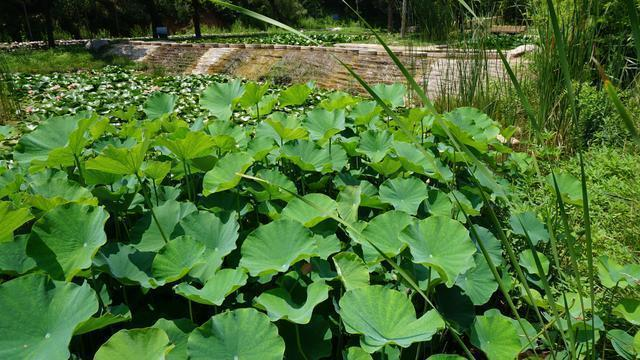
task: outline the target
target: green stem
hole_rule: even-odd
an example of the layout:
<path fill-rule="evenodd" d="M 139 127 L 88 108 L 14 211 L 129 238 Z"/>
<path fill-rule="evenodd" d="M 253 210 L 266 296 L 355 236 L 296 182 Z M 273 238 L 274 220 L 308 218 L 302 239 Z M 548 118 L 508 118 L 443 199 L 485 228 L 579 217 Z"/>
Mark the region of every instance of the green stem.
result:
<path fill-rule="evenodd" d="M 96 293 L 99 305 L 100 313 L 101 314 L 103 314 L 106 307 L 104 303 L 100 294 L 100 292 L 96 284 L 96 280 L 93 271 L 91 271 L 91 282 Z"/>
<path fill-rule="evenodd" d="M 160 223 L 157 218 L 151 201 L 146 187 L 139 175 L 136 173 L 135 175 L 138 181 L 142 188 L 143 196 L 147 205 L 148 206 L 153 219 L 155 223 L 158 228 L 161 235 L 165 243 L 169 243 L 168 238 L 164 232 L 162 228 Z"/>
<path fill-rule="evenodd" d="M 302 347 L 299 331 L 299 327 L 298 324 L 295 324 L 296 341 L 299 353 L 304 360 L 308 360 L 308 359 L 303 350 Z"/>
<path fill-rule="evenodd" d="M 188 197 L 191 202 L 193 202 L 193 197 L 191 189 L 190 181 L 188 172 L 187 165 L 185 159 L 182 159 L 183 165 L 184 174 L 185 184 L 187 191 Z"/>
<path fill-rule="evenodd" d="M 79 174 L 81 185 L 83 185 L 84 187 L 85 183 L 84 172 L 80 161 L 77 155 L 75 153 L 74 156 L 74 161 L 79 172 Z"/>
<path fill-rule="evenodd" d="M 156 206 L 159 206 L 159 202 L 157 188 L 155 179 L 153 179 L 152 182 L 154 194 L 156 202 Z"/>

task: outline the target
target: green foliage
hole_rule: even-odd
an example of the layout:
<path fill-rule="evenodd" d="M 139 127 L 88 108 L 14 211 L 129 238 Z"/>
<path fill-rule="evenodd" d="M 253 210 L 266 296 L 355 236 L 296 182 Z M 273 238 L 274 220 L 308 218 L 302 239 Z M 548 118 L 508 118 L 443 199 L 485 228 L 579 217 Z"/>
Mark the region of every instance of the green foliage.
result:
<path fill-rule="evenodd" d="M 280 44 L 289 45 L 314 46 L 318 44 L 329 46 L 338 43 L 345 43 L 358 42 L 368 40 L 370 36 L 365 34 L 346 34 L 337 32 L 335 33 L 317 32 L 319 33 L 310 33 L 306 34 L 311 40 L 289 33 L 274 33 L 250 35 L 238 36 L 208 36 L 202 39 L 198 39 L 188 40 L 188 42 L 197 43 L 205 42 L 224 43 L 266 44 Z"/>
<path fill-rule="evenodd" d="M 18 50 L 10 52 L 3 52 L 0 56 L 10 71 L 19 73 L 42 74 L 47 74 L 57 72 L 69 72 L 81 70 L 95 70 L 103 68 L 110 65 L 114 65 L 134 68 L 133 62 L 123 57 L 119 57 L 105 54 L 98 54 L 92 53 L 81 47 L 67 47 L 44 50 Z"/>
<path fill-rule="evenodd" d="M 35 324 L 56 322 L 55 345 L 47 348 L 63 357 L 137 358 L 142 353 L 173 358 L 323 358 L 339 356 L 365 358 L 404 351 L 426 358 L 440 353 L 447 342 L 447 352 L 465 354 L 470 346 L 494 359 L 515 358 L 528 349 L 545 352 L 560 345 L 546 340 L 546 331 L 560 339 L 596 318 L 636 324 L 638 304 L 631 295 L 636 286 L 633 263 L 600 260 L 600 281 L 608 290 L 625 287 L 609 311 L 587 304 L 583 312 L 578 295 L 561 291 L 570 281 L 548 253 L 556 229 L 531 212 L 513 212 L 510 220 L 500 207 L 514 198 L 504 177 L 517 178 L 519 173 L 506 158 L 514 155 L 526 163 L 531 160 L 497 139 L 510 134 L 481 111 L 465 107 L 445 114 L 404 107 L 404 86 L 376 86 L 380 104 L 341 93 L 322 94 L 305 83 L 286 89 L 239 81 L 217 82 L 206 78 L 174 80 L 159 94 L 121 101 L 136 108 L 107 107 L 99 96 L 96 105 L 105 116 L 83 113 L 45 120 L 2 157 L 13 160 L 0 162 L 0 208 L 10 224 L 0 243 L 0 272 L 8 281 L 0 285 L 6 306 L 0 307 L 2 352 L 20 354 L 25 345 L 47 341 Z M 560 198 L 572 209 L 581 208 L 581 182 L 567 172 L 556 172 Z M 273 95 L 273 113 L 259 117 L 248 110 Z M 194 85 L 204 96 L 177 95 L 180 84 Z M 113 72 L 127 84 L 146 84 L 128 72 Z M 629 337 L 613 332 L 616 348 L 629 349 Z M 75 313 L 58 315 L 58 302 L 71 302 Z M 555 307 L 560 308 L 573 325 L 552 318 Z M 531 248 L 519 246 L 524 239 L 536 244 Z M 597 327 L 597 335 L 605 339 L 604 325 Z M 554 192 L 547 182 L 537 191 Z M 511 305 L 501 314 L 496 304 Z M 487 213 L 500 217 L 494 224 Z M 509 256 L 502 255 L 501 241 Z"/>

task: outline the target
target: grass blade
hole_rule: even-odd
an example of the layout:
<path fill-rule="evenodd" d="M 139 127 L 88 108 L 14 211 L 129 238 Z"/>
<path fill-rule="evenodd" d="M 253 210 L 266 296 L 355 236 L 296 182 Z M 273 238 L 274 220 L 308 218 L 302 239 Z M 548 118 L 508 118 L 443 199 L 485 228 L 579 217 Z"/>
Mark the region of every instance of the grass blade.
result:
<path fill-rule="evenodd" d="M 605 80 L 605 90 L 610 100 L 613 104 L 620 115 L 627 128 L 635 142 L 640 146 L 640 135 L 638 131 L 635 126 L 633 118 L 631 114 L 621 101 L 614 86 L 609 80 Z"/>
<path fill-rule="evenodd" d="M 625 0 L 625 2 L 629 15 L 635 45 L 637 60 L 640 60 L 640 21 L 636 4 L 635 0 Z"/>
<path fill-rule="evenodd" d="M 559 25 L 557 14 L 552 0 L 546 0 L 554 35 L 558 57 L 565 87 L 572 111 L 574 124 L 577 124 L 578 116 L 578 112 L 576 103 L 575 94 L 573 87 L 567 53 L 568 55 L 565 39 Z"/>
<path fill-rule="evenodd" d="M 537 139 L 540 140 L 541 133 L 541 129 L 536 119 L 535 113 L 531 104 L 528 98 L 525 94 L 520 83 L 517 78 L 508 61 L 501 50 L 497 48 L 497 51 L 505 68 L 514 87 L 523 106 L 536 135 Z"/>

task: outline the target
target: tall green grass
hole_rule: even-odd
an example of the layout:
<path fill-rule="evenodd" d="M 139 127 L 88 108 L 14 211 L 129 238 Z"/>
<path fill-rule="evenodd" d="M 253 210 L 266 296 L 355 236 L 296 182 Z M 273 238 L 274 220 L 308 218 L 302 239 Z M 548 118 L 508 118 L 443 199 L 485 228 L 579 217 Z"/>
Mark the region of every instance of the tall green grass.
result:
<path fill-rule="evenodd" d="M 20 110 L 20 106 L 18 101 L 14 95 L 14 90 L 13 81 L 10 70 L 4 58 L 0 57 L 0 125 L 4 125 L 11 121 L 16 119 Z"/>

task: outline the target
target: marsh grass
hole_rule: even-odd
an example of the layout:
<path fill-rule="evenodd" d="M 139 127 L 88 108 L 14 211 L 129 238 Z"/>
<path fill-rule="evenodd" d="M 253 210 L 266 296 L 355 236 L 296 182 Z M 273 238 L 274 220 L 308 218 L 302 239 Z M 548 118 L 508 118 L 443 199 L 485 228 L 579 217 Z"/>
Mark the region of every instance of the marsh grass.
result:
<path fill-rule="evenodd" d="M 0 57 L 10 71 L 26 73 L 38 73 L 69 72 L 73 71 L 99 69 L 109 65 L 117 65 L 127 67 L 132 67 L 136 65 L 130 60 L 123 57 L 111 55 L 104 51 L 93 53 L 79 46 L 68 46 L 51 49 L 41 50 L 17 50 L 10 52 L 4 52 L 0 54 Z"/>
<path fill-rule="evenodd" d="M 0 125 L 4 125 L 15 120 L 19 117 L 20 107 L 18 100 L 15 95 L 14 87 L 10 69 L 2 57 L 0 57 Z"/>

